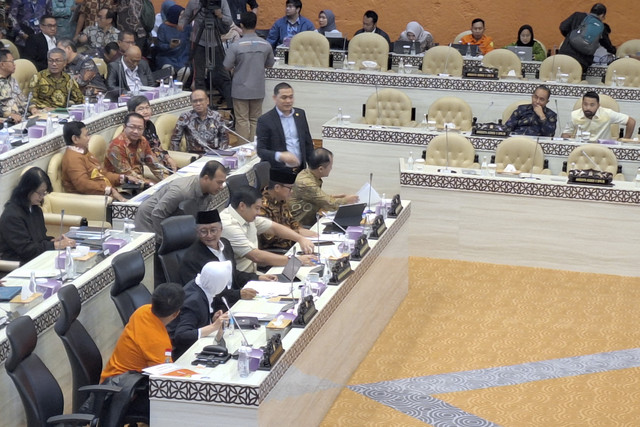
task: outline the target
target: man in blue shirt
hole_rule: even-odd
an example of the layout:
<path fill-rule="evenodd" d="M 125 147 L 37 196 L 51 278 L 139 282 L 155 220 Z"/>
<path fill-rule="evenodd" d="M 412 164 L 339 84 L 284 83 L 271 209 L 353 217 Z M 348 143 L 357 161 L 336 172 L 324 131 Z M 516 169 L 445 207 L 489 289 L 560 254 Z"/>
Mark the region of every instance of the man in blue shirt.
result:
<path fill-rule="evenodd" d="M 289 40 L 295 35 L 304 31 L 314 31 L 315 28 L 312 22 L 300 15 L 302 4 L 301 0 L 286 0 L 286 12 L 285 16 L 277 20 L 272 27 L 269 32 L 267 39 L 274 49 L 281 44 L 288 44 Z"/>
<path fill-rule="evenodd" d="M 534 91 L 531 104 L 520 105 L 512 114 L 506 123 L 507 128 L 514 134 L 553 137 L 556 130 L 557 114 L 546 107 L 550 97 L 550 89 L 544 85 L 540 85 Z"/>

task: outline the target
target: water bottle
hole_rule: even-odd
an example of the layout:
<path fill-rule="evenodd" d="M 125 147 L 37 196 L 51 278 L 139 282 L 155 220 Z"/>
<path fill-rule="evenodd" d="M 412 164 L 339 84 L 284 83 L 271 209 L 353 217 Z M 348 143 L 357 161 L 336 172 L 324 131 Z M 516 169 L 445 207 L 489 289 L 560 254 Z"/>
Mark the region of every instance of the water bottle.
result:
<path fill-rule="evenodd" d="M 162 79 L 159 88 L 159 96 L 161 97 L 165 97 L 167 94 L 167 89 L 165 85 L 164 79 Z"/>
<path fill-rule="evenodd" d="M 340 108 L 338 109 L 337 122 L 339 125 L 343 124 L 343 119 L 342 108 Z"/>
<path fill-rule="evenodd" d="M 385 221 L 387 218 L 386 200 L 386 195 L 384 192 L 380 201 L 380 213 Z"/>
<path fill-rule="evenodd" d="M 559 84 L 562 78 L 562 72 L 560 67 L 557 68 L 556 77 L 556 82 Z"/>
<path fill-rule="evenodd" d="M 635 184 L 636 188 L 640 188 L 640 168 L 638 168 L 637 173 L 635 179 Z"/>
<path fill-rule="evenodd" d="M 410 55 L 415 55 L 416 53 L 415 43 L 413 42 L 412 42 L 410 50 Z"/>
<path fill-rule="evenodd" d="M 89 97 L 85 95 L 84 100 L 84 120 L 87 120 L 89 117 L 91 112 L 90 107 Z"/>
<path fill-rule="evenodd" d="M 467 46 L 467 48 L 465 56 L 469 57 L 470 55 L 471 57 L 471 47 L 470 49 L 471 43 L 468 43 Z"/>
<path fill-rule="evenodd" d="M 171 95 L 179 93 L 176 83 L 177 83 L 177 80 L 170 79 L 169 85 L 170 85 L 169 89 L 171 89 L 168 91 Z"/>
<path fill-rule="evenodd" d="M 571 163 L 571 169 L 569 170 L 576 170 L 576 163 L 574 162 Z"/>
<path fill-rule="evenodd" d="M 0 152 L 4 153 L 5 152 L 11 150 L 10 137 L 8 126 L 8 123 L 5 121 L 3 125 L 2 129 L 0 129 Z"/>
<path fill-rule="evenodd" d="M 348 70 L 349 68 L 348 60 L 348 56 L 346 52 L 344 55 L 343 64 L 343 69 Z"/>
<path fill-rule="evenodd" d="M 31 270 L 30 276 L 30 280 L 28 284 L 24 282 L 21 288 L 21 300 L 25 301 L 26 300 L 31 297 L 31 296 L 36 289 L 36 283 L 35 272 Z"/>
<path fill-rule="evenodd" d="M 76 269 L 75 262 L 71 254 L 71 248 L 67 246 L 66 250 L 65 263 L 65 274 L 67 279 L 73 279 L 76 275 Z"/>
<path fill-rule="evenodd" d="M 228 321 L 226 322 L 225 323 L 225 331 L 229 337 L 234 335 L 235 326 L 234 328 L 234 321 L 232 317 L 229 317 Z"/>
<path fill-rule="evenodd" d="M 413 171 L 413 151 L 409 151 L 409 157 L 407 160 L 407 170 Z"/>
<path fill-rule="evenodd" d="M 136 79 L 133 86 L 133 95 L 138 96 L 140 92 L 140 85 L 138 79 Z"/>
<path fill-rule="evenodd" d="M 238 168 L 239 168 L 243 167 L 246 163 L 246 157 L 244 151 L 241 149 L 240 148 L 237 152 L 238 164 Z"/>
<path fill-rule="evenodd" d="M 398 73 L 400 74 L 404 74 L 405 72 L 405 70 L 403 58 L 400 58 L 398 68 Z"/>
<path fill-rule="evenodd" d="M 249 376 L 250 372 L 249 361 L 249 355 L 251 351 L 251 348 L 243 344 L 238 350 L 238 373 L 241 378 L 245 378 Z"/>
<path fill-rule="evenodd" d="M 53 132 L 53 119 L 50 112 L 47 113 L 46 126 L 46 133 L 49 134 Z"/>
<path fill-rule="evenodd" d="M 488 176 L 488 167 L 487 156 L 483 156 L 483 160 L 481 166 L 481 175 L 484 176 Z"/>
<path fill-rule="evenodd" d="M 618 79 L 617 72 L 614 68 L 611 79 L 611 85 L 614 87 L 618 86 Z"/>
<path fill-rule="evenodd" d="M 164 356 L 165 354 L 165 362 L 163 363 L 172 363 L 172 349 L 168 348 L 169 349 L 165 349 Z"/>
<path fill-rule="evenodd" d="M 102 92 L 98 92 L 97 97 L 96 109 L 96 113 L 102 113 L 104 110 L 104 95 Z"/>

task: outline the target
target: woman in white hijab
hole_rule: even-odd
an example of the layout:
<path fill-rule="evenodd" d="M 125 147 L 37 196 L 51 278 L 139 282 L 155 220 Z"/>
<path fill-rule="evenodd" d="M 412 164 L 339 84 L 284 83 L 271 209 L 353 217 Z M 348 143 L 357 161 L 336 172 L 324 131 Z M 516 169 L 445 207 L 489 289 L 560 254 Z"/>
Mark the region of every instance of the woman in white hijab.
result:
<path fill-rule="evenodd" d="M 416 21 L 412 21 L 407 24 L 406 30 L 402 32 L 399 38 L 400 41 L 418 41 L 421 47 L 421 51 L 424 51 L 434 46 L 433 36 L 428 31 L 424 30 L 422 26 Z"/>
<path fill-rule="evenodd" d="M 228 313 L 223 313 L 221 309 L 213 313 L 213 303 L 214 297 L 227 288 L 231 286 L 232 280 L 232 263 L 228 261 L 220 262 L 214 261 L 206 264 L 196 278 L 185 285 L 185 300 L 178 317 L 167 326 L 174 347 L 173 354 L 174 361 L 181 356 L 188 348 L 200 338 L 209 336 L 216 333 L 215 339 L 218 343 L 222 339 L 224 322 L 229 318 Z"/>

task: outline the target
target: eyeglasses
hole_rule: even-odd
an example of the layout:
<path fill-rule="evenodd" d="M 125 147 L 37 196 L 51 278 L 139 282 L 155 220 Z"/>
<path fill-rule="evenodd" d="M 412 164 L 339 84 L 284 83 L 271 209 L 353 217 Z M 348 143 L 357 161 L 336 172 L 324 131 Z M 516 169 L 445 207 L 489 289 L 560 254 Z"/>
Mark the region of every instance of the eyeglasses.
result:
<path fill-rule="evenodd" d="M 220 228 L 215 227 L 213 228 L 209 228 L 207 229 L 203 228 L 198 230 L 198 234 L 203 237 L 209 235 L 216 235 L 216 234 L 221 232 L 223 230 Z"/>
<path fill-rule="evenodd" d="M 65 60 L 61 58 L 49 58 L 48 61 L 49 63 L 58 64 L 65 62 Z"/>
<path fill-rule="evenodd" d="M 10 61 L 6 60 L 4 61 L 0 61 L 0 62 L 5 63 L 9 63 L 13 64 L 16 62 L 13 60 Z"/>
<path fill-rule="evenodd" d="M 45 191 L 40 192 L 38 191 L 33 192 L 43 198 L 48 194 L 49 194 L 48 191 L 45 190 Z"/>
<path fill-rule="evenodd" d="M 57 24 L 41 24 L 42 28 L 43 27 L 53 28 L 57 26 Z"/>
<path fill-rule="evenodd" d="M 125 126 L 134 131 L 142 132 L 144 129 L 144 127 L 131 125 L 132 124 L 128 124 Z"/>
<path fill-rule="evenodd" d="M 290 190 L 290 192 L 293 188 L 293 186 L 291 185 L 285 185 L 281 184 L 281 186 Z"/>

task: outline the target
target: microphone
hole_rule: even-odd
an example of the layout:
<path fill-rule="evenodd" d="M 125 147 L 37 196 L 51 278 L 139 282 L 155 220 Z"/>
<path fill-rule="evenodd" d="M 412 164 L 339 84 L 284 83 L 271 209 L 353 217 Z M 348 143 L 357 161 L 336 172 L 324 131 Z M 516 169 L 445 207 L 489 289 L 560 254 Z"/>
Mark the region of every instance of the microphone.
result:
<path fill-rule="evenodd" d="M 563 132 L 563 128 L 560 119 L 560 112 L 559 112 L 557 99 L 554 99 L 555 106 L 556 110 L 557 119 L 557 123 L 560 128 L 561 135 Z"/>
<path fill-rule="evenodd" d="M 169 173 L 170 174 L 174 174 L 174 171 L 168 168 L 162 164 L 156 161 L 154 161 L 153 157 L 147 154 L 146 159 L 151 161 L 149 162 L 155 167 L 159 169 L 161 169 Z"/>
<path fill-rule="evenodd" d="M 583 150 L 581 150 L 581 155 L 585 156 L 598 171 L 602 171 L 601 167 Z"/>
<path fill-rule="evenodd" d="M 456 173 L 456 171 L 451 170 L 449 166 L 449 153 L 448 136 L 448 132 L 449 128 L 445 122 L 445 134 L 446 156 L 446 164 L 445 168 L 438 169 L 438 172 L 442 173 L 451 174 Z"/>
<path fill-rule="evenodd" d="M 376 125 L 380 126 L 380 115 L 381 111 L 380 106 L 378 92 L 378 85 L 376 82 L 375 86 L 376 98 L 376 106 L 377 110 L 376 115 Z"/>
<path fill-rule="evenodd" d="M 66 100 L 65 108 L 67 108 L 69 107 L 69 103 L 72 90 L 72 79 L 71 77 L 67 85 L 68 91 L 67 97 Z"/>
<path fill-rule="evenodd" d="M 17 312 L 12 311 L 4 309 L 5 308 L 0 307 L 0 311 L 1 309 L 5 314 L 6 312 L 6 316 L 4 316 L 0 317 L 0 325 L 7 324 L 9 323 L 18 317 L 19 317 L 19 313 Z"/>
<path fill-rule="evenodd" d="M 104 216 L 101 223 L 101 227 L 100 240 L 102 241 L 104 237 L 104 232 L 105 228 L 104 225 L 107 211 L 108 201 L 108 197 L 106 194 L 104 197 Z"/>
<path fill-rule="evenodd" d="M 367 208 L 368 213 L 371 213 L 371 197 L 372 185 L 372 181 L 373 173 L 370 173 L 369 186 L 368 198 L 368 202 L 367 204 L 368 210 Z"/>
<path fill-rule="evenodd" d="M 237 328 L 240 332 L 243 338 L 243 342 L 242 345 L 245 346 L 249 346 L 248 341 L 244 333 L 240 327 L 235 317 L 232 313 L 225 297 L 221 295 L 221 298 L 223 302 L 227 308 L 230 316 L 233 320 Z"/>
<path fill-rule="evenodd" d="M 485 118 L 484 117 L 491 107 L 492 107 L 494 103 L 493 99 L 488 105 L 486 109 L 482 112 L 477 121 L 478 123 L 482 123 L 483 122 L 479 119 Z"/>
<path fill-rule="evenodd" d="M 252 144 L 252 141 L 250 141 L 239 134 L 226 126 L 225 124 L 221 124 L 223 125 L 221 126 L 229 132 L 238 137 L 246 143 L 251 144 Z"/>
<path fill-rule="evenodd" d="M 22 117 L 22 121 L 23 125 L 22 130 L 23 134 L 26 129 L 26 125 L 27 121 L 26 118 L 28 114 L 30 105 L 33 97 L 32 91 L 30 91 L 28 95 L 27 102 Z"/>

